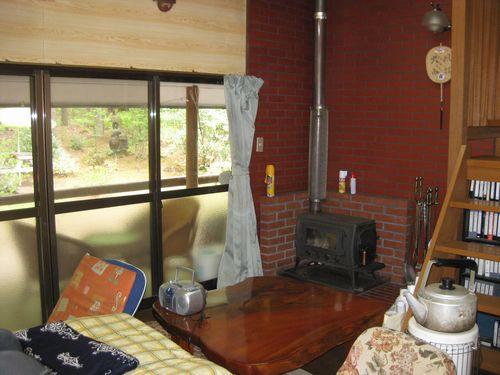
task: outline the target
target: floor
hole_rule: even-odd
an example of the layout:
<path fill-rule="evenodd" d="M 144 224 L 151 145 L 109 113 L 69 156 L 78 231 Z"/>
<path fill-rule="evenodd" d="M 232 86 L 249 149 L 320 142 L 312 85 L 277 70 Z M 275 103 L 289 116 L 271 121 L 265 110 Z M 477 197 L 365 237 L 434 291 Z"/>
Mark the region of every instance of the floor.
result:
<path fill-rule="evenodd" d="M 336 373 L 342 364 L 353 342 L 349 342 L 326 353 L 322 356 L 307 364 L 300 369 L 287 373 L 287 375 L 330 375 Z M 399 289 L 403 286 L 396 284 L 387 283 L 378 286 L 358 295 L 363 297 L 376 299 L 392 303 L 399 293 Z M 141 320 L 163 334 L 169 336 L 168 332 L 164 330 L 154 318 L 151 309 L 137 311 L 135 317 Z M 196 351 L 194 355 L 203 357 L 202 351 Z"/>

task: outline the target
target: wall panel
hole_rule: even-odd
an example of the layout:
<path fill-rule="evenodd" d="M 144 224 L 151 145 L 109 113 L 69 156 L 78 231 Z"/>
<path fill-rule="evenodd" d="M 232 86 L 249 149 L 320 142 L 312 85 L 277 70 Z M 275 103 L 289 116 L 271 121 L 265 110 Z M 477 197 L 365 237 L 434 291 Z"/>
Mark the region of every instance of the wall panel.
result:
<path fill-rule="evenodd" d="M 211 73 L 245 73 L 246 25 L 246 0 L 179 0 L 170 11 L 165 13 L 160 12 L 153 1 L 123 0 L 89 0 L 85 1 L 41 0 L 0 0 L 0 61 L 104 67 L 113 67 Z"/>

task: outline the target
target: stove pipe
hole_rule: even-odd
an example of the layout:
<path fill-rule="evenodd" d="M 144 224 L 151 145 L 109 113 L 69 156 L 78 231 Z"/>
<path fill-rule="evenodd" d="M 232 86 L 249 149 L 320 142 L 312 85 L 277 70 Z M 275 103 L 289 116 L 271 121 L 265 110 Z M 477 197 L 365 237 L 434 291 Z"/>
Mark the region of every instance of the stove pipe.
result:
<path fill-rule="evenodd" d="M 324 102 L 324 84 L 325 46 L 326 37 L 325 37 L 327 13 L 326 12 L 326 4 L 327 0 L 316 0 L 316 8 L 314 16 L 315 20 L 315 30 L 314 71 L 314 81 L 313 104 L 310 113 L 309 159 L 309 191 L 310 211 L 316 213 L 321 211 L 321 201 L 326 198 L 326 184 L 328 149 L 328 111 Z"/>

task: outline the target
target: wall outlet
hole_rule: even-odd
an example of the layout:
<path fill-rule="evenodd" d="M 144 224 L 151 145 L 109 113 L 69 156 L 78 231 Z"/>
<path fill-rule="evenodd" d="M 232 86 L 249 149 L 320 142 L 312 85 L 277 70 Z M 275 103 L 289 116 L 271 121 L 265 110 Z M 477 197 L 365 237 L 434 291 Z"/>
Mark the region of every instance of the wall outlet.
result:
<path fill-rule="evenodd" d="M 264 141 L 263 137 L 257 137 L 256 142 L 256 152 L 263 152 L 264 142 Z"/>

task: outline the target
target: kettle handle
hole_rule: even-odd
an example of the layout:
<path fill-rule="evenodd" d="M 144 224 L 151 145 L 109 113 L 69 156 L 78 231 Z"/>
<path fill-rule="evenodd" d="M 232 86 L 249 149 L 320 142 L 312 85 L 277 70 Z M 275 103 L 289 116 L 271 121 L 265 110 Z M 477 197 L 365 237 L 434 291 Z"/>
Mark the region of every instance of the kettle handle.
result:
<path fill-rule="evenodd" d="M 422 285 L 425 287 L 427 283 L 428 276 L 429 276 L 432 265 L 436 265 L 438 267 L 444 266 L 453 267 L 462 267 L 467 268 L 471 270 L 469 284 L 469 291 L 474 293 L 475 283 L 475 275 L 478 269 L 477 263 L 471 259 L 453 259 L 440 258 L 436 259 L 431 259 L 429 262 L 424 274 Z"/>

